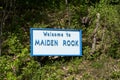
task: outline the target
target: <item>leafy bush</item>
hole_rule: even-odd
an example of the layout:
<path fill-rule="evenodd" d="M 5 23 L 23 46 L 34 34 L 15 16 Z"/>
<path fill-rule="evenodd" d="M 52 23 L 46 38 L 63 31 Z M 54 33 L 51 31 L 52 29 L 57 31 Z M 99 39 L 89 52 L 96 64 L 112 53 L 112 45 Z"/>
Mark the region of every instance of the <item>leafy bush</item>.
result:
<path fill-rule="evenodd" d="M 119 79 L 120 77 L 120 71 L 114 71 L 116 72 L 112 72 L 110 77 L 113 79 Z"/>

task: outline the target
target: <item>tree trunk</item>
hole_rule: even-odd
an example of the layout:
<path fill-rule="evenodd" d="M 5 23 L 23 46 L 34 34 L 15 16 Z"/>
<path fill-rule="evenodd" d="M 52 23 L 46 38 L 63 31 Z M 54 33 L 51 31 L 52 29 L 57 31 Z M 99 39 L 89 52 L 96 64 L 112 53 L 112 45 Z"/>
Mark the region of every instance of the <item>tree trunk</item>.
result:
<path fill-rule="evenodd" d="M 92 54 L 95 52 L 96 48 L 96 41 L 97 31 L 99 26 L 100 14 L 98 12 L 97 14 L 96 17 L 97 15 L 96 23 L 96 27 L 93 34 L 95 34 L 93 36 L 93 40 L 91 53 Z"/>
<path fill-rule="evenodd" d="M 65 25 L 70 27 L 70 23 L 71 25 L 70 21 L 71 21 L 70 17 L 70 13 L 68 0 L 65 0 L 66 7 L 67 17 L 67 23 L 66 21 L 67 25 Z"/>

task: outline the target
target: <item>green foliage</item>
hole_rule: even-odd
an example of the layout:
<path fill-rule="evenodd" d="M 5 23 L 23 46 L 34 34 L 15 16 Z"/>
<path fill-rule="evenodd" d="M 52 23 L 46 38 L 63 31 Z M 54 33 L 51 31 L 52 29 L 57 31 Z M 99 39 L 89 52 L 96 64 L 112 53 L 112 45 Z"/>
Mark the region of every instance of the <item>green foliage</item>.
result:
<path fill-rule="evenodd" d="M 83 76 L 83 80 L 88 79 L 92 79 L 90 74 L 86 73 L 84 73 Z"/>
<path fill-rule="evenodd" d="M 116 72 L 112 72 L 110 77 L 113 79 L 119 79 L 120 77 L 120 71 L 114 71 Z"/>
<path fill-rule="evenodd" d="M 10 57 L 8 57 L 2 56 L 4 57 L 0 57 L 0 79 L 2 79 L 0 80 L 5 79 L 7 72 L 11 71 L 10 62 L 11 64 Z M 8 59 L 8 60 L 7 61 L 7 59 Z"/>
<path fill-rule="evenodd" d="M 5 26 L 0 26 L 3 29 L 2 34 L 0 38 L 2 41 L 2 54 L 0 57 L 0 80 L 59 80 L 63 79 L 68 80 L 92 80 L 97 79 L 95 80 L 102 79 L 100 80 L 109 79 L 119 79 L 120 77 L 120 65 L 118 64 L 120 56 L 119 51 L 120 53 L 120 26 L 120 4 L 120 0 L 68 0 L 68 5 L 66 5 L 65 0 L 59 0 L 61 1 L 55 0 L 14 0 L 9 1 L 5 0 L 0 3 L 0 9 L 2 14 L 0 14 L 0 25 L 4 25 Z M 30 55 L 29 42 L 29 29 L 30 27 L 39 28 L 57 28 L 82 29 L 83 31 L 83 56 L 81 57 L 71 57 L 73 58 L 68 57 L 62 58 L 55 60 L 48 59 L 41 65 L 39 61 L 40 60 L 36 61 L 33 56 L 32 58 Z M 96 26 L 96 14 L 99 13 L 100 15 L 99 27 L 97 33 L 97 40 L 98 38 L 96 45 L 96 50 L 94 54 L 89 54 L 91 53 L 91 49 L 93 37 L 93 33 Z M 82 21 L 83 17 L 88 17 L 89 19 L 87 23 L 83 24 Z M 104 34 L 104 38 L 103 35 L 103 30 L 105 31 Z M 70 25 L 68 25 L 69 20 L 70 21 Z M 87 26 L 84 25 L 87 24 Z"/>
<path fill-rule="evenodd" d="M 71 18 L 71 25 L 74 26 L 72 27 L 76 29 L 80 29 L 84 30 L 86 28 L 84 27 L 83 26 L 81 21 L 83 20 L 81 20 L 83 16 L 84 17 L 88 15 L 88 10 L 86 5 L 80 5 L 76 7 L 77 6 L 74 6 L 70 7 L 73 9 L 71 9 L 72 15 L 71 14 L 72 18 L 71 16 L 72 20 Z"/>
<path fill-rule="evenodd" d="M 9 38 L 3 42 L 3 49 L 6 51 L 2 54 L 4 55 L 7 54 L 12 55 L 16 55 L 22 51 L 20 50 L 24 47 L 23 46 L 17 38 L 18 37 L 14 34 L 11 35 L 7 37 Z"/>
<path fill-rule="evenodd" d="M 48 25 L 37 23 L 36 23 L 32 26 L 35 28 L 44 28 L 48 27 Z"/>
<path fill-rule="evenodd" d="M 89 46 L 85 46 L 83 50 L 83 55 L 85 56 L 82 56 L 86 59 L 91 59 L 90 51 L 90 47 Z"/>
<path fill-rule="evenodd" d="M 16 80 L 16 78 L 12 72 L 8 72 L 7 75 L 6 79 L 9 80 Z"/>
<path fill-rule="evenodd" d="M 0 64 L 1 69 L 0 67 L 0 73 L 1 77 L 0 78 L 1 80 L 5 79 L 10 80 L 14 80 L 19 79 L 17 80 L 26 79 L 30 79 L 31 77 L 36 71 L 39 66 L 39 64 L 33 60 L 33 59 L 29 57 L 28 50 L 29 49 L 23 48 L 21 53 L 16 55 L 12 57 L 7 56 L 9 57 L 2 56 L 4 57 L 0 57 L 1 61 L 0 62 L 1 66 Z"/>
<path fill-rule="evenodd" d="M 108 53 L 108 55 L 116 59 L 119 59 L 120 57 L 120 53 L 119 55 L 120 50 L 120 46 L 118 42 L 120 41 L 115 41 L 117 42 L 113 42 Z"/>
<path fill-rule="evenodd" d="M 99 69 L 103 68 L 103 64 L 104 66 L 103 62 L 97 62 L 99 61 L 93 63 L 90 65 L 94 68 Z"/>

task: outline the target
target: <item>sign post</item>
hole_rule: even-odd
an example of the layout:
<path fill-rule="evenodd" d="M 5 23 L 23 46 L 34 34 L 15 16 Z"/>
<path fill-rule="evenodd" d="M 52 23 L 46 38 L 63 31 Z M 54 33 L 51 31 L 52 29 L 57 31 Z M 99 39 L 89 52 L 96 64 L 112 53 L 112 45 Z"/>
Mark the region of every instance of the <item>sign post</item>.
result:
<path fill-rule="evenodd" d="M 31 52 L 31 56 L 82 56 L 82 31 L 80 30 L 69 30 L 55 29 L 51 29 L 35 28 L 30 28 L 30 40 Z"/>

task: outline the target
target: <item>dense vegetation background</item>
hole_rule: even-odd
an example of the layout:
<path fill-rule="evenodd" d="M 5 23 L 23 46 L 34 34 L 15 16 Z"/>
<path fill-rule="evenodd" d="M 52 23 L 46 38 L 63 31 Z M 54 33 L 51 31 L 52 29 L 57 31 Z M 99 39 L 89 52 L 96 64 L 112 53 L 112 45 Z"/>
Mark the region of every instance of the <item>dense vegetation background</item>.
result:
<path fill-rule="evenodd" d="M 0 0 L 0 80 L 119 80 L 120 78 L 120 0 Z M 49 28 L 73 29 L 82 29 L 83 33 L 83 56 L 81 57 L 60 57 L 56 58 L 52 57 L 31 57 L 30 54 L 30 49 L 29 38 L 30 36 L 29 31 L 30 27 Z"/>

